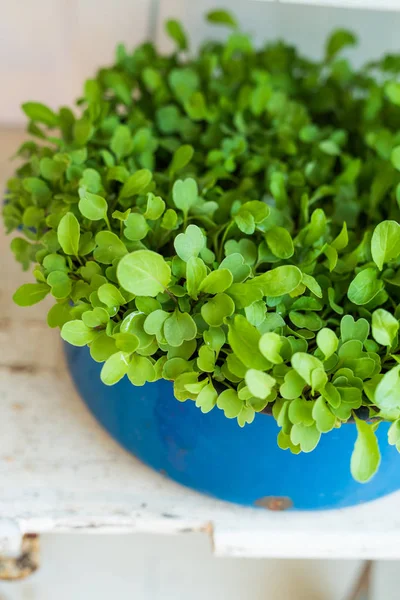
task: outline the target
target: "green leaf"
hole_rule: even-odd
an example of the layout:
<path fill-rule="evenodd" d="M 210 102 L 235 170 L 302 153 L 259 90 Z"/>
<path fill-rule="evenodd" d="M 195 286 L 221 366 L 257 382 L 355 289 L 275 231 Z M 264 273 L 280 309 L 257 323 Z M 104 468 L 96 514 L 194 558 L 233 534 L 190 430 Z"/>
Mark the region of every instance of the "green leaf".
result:
<path fill-rule="evenodd" d="M 392 151 L 390 156 L 392 165 L 398 170 L 400 170 L 400 146 L 396 146 Z"/>
<path fill-rule="evenodd" d="M 139 250 L 124 256 L 120 261 L 117 268 L 117 275 L 119 283 L 124 289 L 138 296 L 149 296 L 153 297 L 165 290 L 169 283 L 171 278 L 171 272 L 170 268 L 161 255 L 148 250 Z"/>
<path fill-rule="evenodd" d="M 292 400 L 296 399 L 301 395 L 303 390 L 305 386 L 305 381 L 294 369 L 290 369 L 285 375 L 283 384 L 281 384 L 280 389 L 280 393 L 283 398 Z"/>
<path fill-rule="evenodd" d="M 207 324 L 213 327 L 218 327 L 224 324 L 226 318 L 231 316 L 234 313 L 235 305 L 232 299 L 224 293 L 220 293 L 212 298 L 201 307 L 201 315 Z"/>
<path fill-rule="evenodd" d="M 371 479 L 378 469 L 381 461 L 381 458 L 378 443 L 373 426 L 372 426 L 354 416 L 357 429 L 357 438 L 351 458 L 351 473 L 355 480 L 361 483 L 366 483 Z"/>
<path fill-rule="evenodd" d="M 200 409 L 202 413 L 207 413 L 211 411 L 217 403 L 218 395 L 212 383 L 211 382 L 205 385 L 197 397 L 196 402 L 196 406 Z"/>
<path fill-rule="evenodd" d="M 247 386 L 250 392 L 254 397 L 258 398 L 263 399 L 267 398 L 270 394 L 276 382 L 276 380 L 268 374 L 263 372 L 256 369 L 250 369 L 246 372 L 245 381 Z"/>
<path fill-rule="evenodd" d="M 400 419 L 398 419 L 392 423 L 388 431 L 388 441 L 389 445 L 393 445 L 397 446 L 399 444 L 400 440 Z"/>
<path fill-rule="evenodd" d="M 312 411 L 312 416 L 315 421 L 317 429 L 322 433 L 326 433 L 330 431 L 334 428 L 336 422 L 336 418 L 331 411 L 327 405 L 322 397 L 319 397 L 314 404 Z"/>
<path fill-rule="evenodd" d="M 193 256 L 187 261 L 186 270 L 186 285 L 189 296 L 195 300 L 197 300 L 200 286 L 202 282 L 205 278 L 207 274 L 207 269 L 205 264 L 202 259 Z"/>
<path fill-rule="evenodd" d="M 228 288 L 227 292 L 233 299 L 238 309 L 248 307 L 262 298 L 262 292 L 260 288 L 253 286 L 249 282 L 245 283 L 239 283 L 233 284 Z"/>
<path fill-rule="evenodd" d="M 56 113 L 52 110 L 46 106 L 40 103 L 36 102 L 27 102 L 22 105 L 22 109 L 27 116 L 33 121 L 37 121 L 46 125 L 50 127 L 58 127 L 59 119 Z"/>
<path fill-rule="evenodd" d="M 116 234 L 108 231 L 100 231 L 96 236 L 95 240 L 97 246 L 94 252 L 94 257 L 97 262 L 104 264 L 111 264 L 114 260 L 119 259 L 126 255 L 128 251 L 126 247 Z"/>
<path fill-rule="evenodd" d="M 70 295 L 72 287 L 72 282 L 68 275 L 65 271 L 60 271 L 54 270 L 48 275 L 47 279 L 47 283 L 51 288 L 51 292 L 54 297 L 58 299 L 62 299 L 66 298 Z"/>
<path fill-rule="evenodd" d="M 119 381 L 127 374 L 129 363 L 129 354 L 119 351 L 109 357 L 105 362 L 102 368 L 100 376 L 103 383 L 108 386 L 116 384 Z"/>
<path fill-rule="evenodd" d="M 225 291 L 231 286 L 233 279 L 231 272 L 227 269 L 218 269 L 218 270 L 210 272 L 202 281 L 200 285 L 199 290 L 210 294 L 217 294 Z"/>
<path fill-rule="evenodd" d="M 392 80 L 390 80 L 385 84 L 384 88 L 385 94 L 394 105 L 400 106 L 400 83 Z"/>
<path fill-rule="evenodd" d="M 176 207 L 182 211 L 186 216 L 192 207 L 197 203 L 198 199 L 198 189 L 196 181 L 191 178 L 184 180 L 179 180 L 175 181 L 172 192 L 173 201 Z"/>
<path fill-rule="evenodd" d="M 384 264 L 391 260 L 396 259 L 400 256 L 400 225 L 395 221 L 383 221 L 375 227 L 371 242 L 371 248 L 372 258 L 380 270 L 382 270 Z"/>
<path fill-rule="evenodd" d="M 292 355 L 291 362 L 292 366 L 295 370 L 305 381 L 309 385 L 314 389 L 318 391 L 322 390 L 327 380 L 324 370 L 323 364 L 319 359 L 312 355 L 307 354 L 303 352 L 298 352 Z M 318 379 L 318 383 L 316 387 L 315 380 L 312 374 L 317 370 L 319 375 L 321 371 L 325 376 Z"/>
<path fill-rule="evenodd" d="M 380 409 L 385 410 L 400 409 L 400 365 L 397 365 L 385 373 L 375 389 L 374 400 L 375 403 Z"/>
<path fill-rule="evenodd" d="M 173 314 L 168 317 L 164 323 L 164 335 L 167 342 L 170 346 L 177 347 L 181 345 L 186 340 L 191 340 L 195 338 L 197 331 L 196 325 L 192 317 L 187 313 L 183 313 L 176 309 Z"/>
<path fill-rule="evenodd" d="M 108 206 L 107 201 L 102 197 L 98 195 L 91 193 L 85 189 L 81 187 L 80 194 L 79 209 L 83 216 L 92 221 L 97 221 L 102 219 L 106 219 Z"/>
<path fill-rule="evenodd" d="M 117 307 L 126 303 L 126 300 L 116 286 L 110 283 L 105 283 L 98 288 L 97 293 L 100 300 L 105 305 L 110 308 Z"/>
<path fill-rule="evenodd" d="M 127 374 L 130 381 L 133 385 L 138 386 L 142 386 L 148 382 L 154 381 L 155 377 L 155 370 L 153 365 L 151 361 L 146 357 L 135 354 L 131 358 Z"/>
<path fill-rule="evenodd" d="M 226 389 L 218 396 L 217 403 L 218 408 L 224 411 L 224 416 L 230 419 L 236 418 L 242 410 L 243 406 L 243 401 L 239 399 L 236 391 L 232 389 Z"/>
<path fill-rule="evenodd" d="M 350 284 L 348 290 L 347 295 L 350 301 L 357 305 L 363 305 L 367 304 L 376 297 L 383 287 L 383 282 L 378 279 L 378 274 L 375 268 L 369 267 L 359 272 Z"/>
<path fill-rule="evenodd" d="M 148 193 L 147 198 L 147 204 L 146 211 L 144 214 L 144 218 L 151 220 L 156 220 L 161 217 L 165 209 L 165 203 L 162 198 L 151 193 Z"/>
<path fill-rule="evenodd" d="M 303 273 L 302 280 L 302 284 L 306 286 L 311 292 L 319 298 L 323 298 L 323 295 L 321 287 L 318 283 L 315 278 L 307 274 Z"/>
<path fill-rule="evenodd" d="M 96 307 L 91 311 L 87 311 L 82 314 L 82 320 L 87 327 L 92 328 L 99 327 L 107 324 L 110 319 L 108 312 L 104 308 Z"/>
<path fill-rule="evenodd" d="M 237 29 L 238 25 L 235 19 L 229 12 L 224 10 L 216 9 L 217 10 L 212 10 L 207 13 L 206 18 L 208 22 L 215 24 L 222 25 L 226 26 L 230 28 Z"/>
<path fill-rule="evenodd" d="M 294 248 L 292 239 L 289 232 L 285 228 L 276 226 L 266 232 L 266 240 L 269 247 L 272 253 L 277 257 L 283 259 L 287 259 L 294 255 Z"/>
<path fill-rule="evenodd" d="M 178 256 L 187 263 L 191 257 L 197 257 L 206 244 L 205 238 L 200 228 L 196 225 L 191 224 L 186 228 L 185 232 L 177 235 L 174 241 L 174 246 Z"/>
<path fill-rule="evenodd" d="M 198 352 L 197 365 L 200 371 L 208 373 L 212 373 L 215 368 L 215 358 L 216 358 L 214 350 L 208 346 L 204 345 L 200 347 Z"/>
<path fill-rule="evenodd" d="M 140 343 L 139 339 L 136 335 L 128 333 L 117 333 L 113 335 L 116 342 L 116 347 L 122 351 L 130 354 L 136 351 L 139 347 Z"/>
<path fill-rule="evenodd" d="M 66 168 L 66 164 L 62 162 L 52 159 L 48 157 L 43 157 L 40 161 L 40 172 L 43 178 L 49 181 L 54 182 L 60 179 L 64 172 Z"/>
<path fill-rule="evenodd" d="M 317 335 L 316 340 L 318 347 L 324 355 L 327 361 L 336 351 L 338 347 L 339 341 L 334 331 L 328 328 L 324 328 L 319 331 Z"/>
<path fill-rule="evenodd" d="M 74 139 L 77 145 L 84 146 L 89 140 L 92 137 L 94 129 L 90 121 L 87 118 L 83 117 L 75 122 L 73 128 L 74 135 Z"/>
<path fill-rule="evenodd" d="M 300 445 L 301 451 L 307 453 L 313 451 L 318 444 L 320 439 L 320 433 L 315 425 L 306 426 L 306 425 L 300 423 L 293 425 L 290 433 L 290 437 L 291 441 L 295 446 Z"/>
<path fill-rule="evenodd" d="M 39 302 L 45 298 L 51 290 L 48 284 L 42 283 L 28 283 L 20 286 L 16 291 L 13 296 L 13 300 L 17 305 L 22 307 L 31 306 Z"/>
<path fill-rule="evenodd" d="M 190 163 L 194 153 L 194 148 L 190 145 L 186 144 L 181 146 L 174 152 L 170 167 L 170 172 L 175 173 L 181 170 Z"/>
<path fill-rule="evenodd" d="M 61 328 L 65 323 L 71 319 L 70 312 L 70 307 L 65 302 L 60 302 L 52 306 L 48 313 L 47 318 L 47 323 L 50 328 L 54 328 L 57 327 Z"/>
<path fill-rule="evenodd" d="M 340 328 L 341 338 L 343 343 L 349 340 L 358 340 L 364 343 L 368 337 L 370 329 L 369 323 L 366 319 L 362 318 L 355 321 L 351 315 L 345 315 L 341 321 Z"/>
<path fill-rule="evenodd" d="M 253 285 L 261 289 L 264 295 L 270 297 L 278 297 L 290 293 L 298 287 L 302 280 L 302 274 L 299 268 L 291 265 L 281 266 L 253 278 L 250 282 Z"/>
<path fill-rule="evenodd" d="M 386 346 L 392 346 L 399 329 L 399 322 L 392 314 L 381 308 L 374 311 L 372 315 L 372 334 L 377 343 Z"/>
<path fill-rule="evenodd" d="M 259 341 L 259 348 L 264 357 L 270 362 L 274 364 L 280 364 L 284 361 L 281 355 L 281 351 L 283 344 L 281 336 L 273 332 L 265 332 L 261 337 Z"/>
<path fill-rule="evenodd" d="M 170 230 L 175 229 L 177 223 L 178 217 L 176 212 L 172 209 L 167 209 L 164 215 L 161 223 L 161 227 Z"/>
<path fill-rule="evenodd" d="M 314 403 L 306 400 L 302 398 L 297 398 L 289 403 L 288 415 L 290 420 L 293 424 L 302 424 L 308 427 L 314 424 L 314 419 L 312 413 Z"/>
<path fill-rule="evenodd" d="M 329 60 L 333 59 L 342 49 L 348 46 L 352 46 L 356 44 L 357 40 L 353 33 L 347 30 L 343 29 L 338 29 L 328 38 L 325 51 L 326 57 Z"/>
<path fill-rule="evenodd" d="M 142 214 L 136 213 L 130 213 L 125 221 L 125 225 L 124 234 L 126 238 L 132 241 L 138 241 L 144 239 L 149 231 L 149 227 L 145 218 Z"/>
<path fill-rule="evenodd" d="M 120 199 L 128 198 L 138 194 L 142 194 L 146 189 L 149 185 L 152 179 L 152 173 L 147 169 L 142 169 L 137 171 L 126 180 L 120 192 Z"/>
<path fill-rule="evenodd" d="M 72 320 L 64 324 L 61 330 L 61 335 L 62 339 L 75 346 L 84 346 L 91 343 L 96 337 L 96 332 L 87 327 L 81 320 Z"/>
<path fill-rule="evenodd" d="M 28 177 L 23 180 L 23 187 L 26 191 L 32 195 L 32 199 L 33 203 L 39 206 L 46 206 L 51 195 L 51 191 L 46 182 L 36 177 Z"/>
<path fill-rule="evenodd" d="M 229 343 L 233 351 L 243 364 L 249 369 L 253 368 L 261 371 L 268 370 L 270 363 L 264 357 L 259 350 L 260 335 L 256 328 L 249 323 L 243 315 L 236 315 L 233 320 L 229 323 L 228 336 Z"/>
<path fill-rule="evenodd" d="M 203 336 L 205 343 L 208 345 L 218 354 L 220 350 L 226 341 L 226 337 L 225 333 L 223 329 L 219 327 L 213 327 L 203 332 Z"/>
<path fill-rule="evenodd" d="M 182 27 L 179 21 L 172 19 L 167 20 L 165 25 L 166 31 L 173 41 L 175 41 L 177 45 L 180 50 L 187 50 L 188 46 L 187 39 Z"/>
<path fill-rule="evenodd" d="M 57 233 L 58 241 L 65 254 L 77 256 L 78 255 L 80 235 L 80 226 L 78 221 L 74 214 L 68 211 L 61 219 L 57 229 Z"/>
<path fill-rule="evenodd" d="M 112 137 L 110 146 L 112 150 L 119 160 L 131 153 L 133 148 L 133 142 L 130 130 L 128 126 L 124 125 L 119 125 L 115 130 Z"/>
<path fill-rule="evenodd" d="M 228 269 L 232 274 L 234 283 L 242 283 L 249 275 L 251 270 L 248 264 L 245 263 L 245 259 L 241 254 L 237 253 L 232 253 L 223 260 L 219 266 L 219 269 Z"/>
<path fill-rule="evenodd" d="M 169 313 L 161 309 L 157 309 L 149 314 L 144 322 L 144 328 L 145 332 L 151 335 L 161 335 L 165 321 L 170 315 Z"/>
<path fill-rule="evenodd" d="M 93 359 L 97 362 L 103 362 L 109 358 L 113 354 L 117 352 L 116 344 L 114 339 L 110 337 L 105 333 L 99 333 L 90 345 L 90 354 Z"/>

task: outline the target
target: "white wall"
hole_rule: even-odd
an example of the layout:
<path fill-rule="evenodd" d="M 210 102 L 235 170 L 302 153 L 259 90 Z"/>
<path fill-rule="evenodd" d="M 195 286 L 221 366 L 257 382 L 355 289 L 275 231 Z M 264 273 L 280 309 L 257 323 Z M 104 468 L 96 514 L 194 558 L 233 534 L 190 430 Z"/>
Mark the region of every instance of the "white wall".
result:
<path fill-rule="evenodd" d="M 361 40 L 360 48 L 353 53 L 357 62 L 366 57 L 376 56 L 386 50 L 400 51 L 400 12 L 375 11 L 290 4 L 251 0 L 15 0 L 3 0 L 0 4 L 0 78 L 2 91 L 0 97 L 0 123 L 22 123 L 24 119 L 19 107 L 22 102 L 30 99 L 48 103 L 53 107 L 71 103 L 80 92 L 82 81 L 93 73 L 97 66 L 108 63 L 112 59 L 115 46 L 121 40 L 130 47 L 151 36 L 153 29 L 153 21 L 157 20 L 157 40 L 163 48 L 168 47 L 162 25 L 164 18 L 172 16 L 182 19 L 195 44 L 208 35 L 223 35 L 222 28 L 211 28 L 203 23 L 202 16 L 208 9 L 217 6 L 225 6 L 235 12 L 246 30 L 255 34 L 257 42 L 282 37 L 299 45 L 303 51 L 311 55 L 318 55 L 328 32 L 337 26 L 349 27 L 359 32 Z M 314 0 L 327 3 L 335 2 L 384 6 L 390 4 L 400 8 L 400 0 Z"/>

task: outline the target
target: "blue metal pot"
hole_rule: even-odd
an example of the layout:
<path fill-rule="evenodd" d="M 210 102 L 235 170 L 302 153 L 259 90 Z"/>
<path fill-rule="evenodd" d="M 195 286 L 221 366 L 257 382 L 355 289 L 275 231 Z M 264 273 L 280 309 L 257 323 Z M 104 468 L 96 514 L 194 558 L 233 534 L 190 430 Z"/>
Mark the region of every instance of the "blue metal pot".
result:
<path fill-rule="evenodd" d="M 173 396 L 172 384 L 163 380 L 136 388 L 125 378 L 113 387 L 107 387 L 100 380 L 101 365 L 93 361 L 86 347 L 78 348 L 65 344 L 65 351 L 71 375 L 84 401 L 98 420 L 119 443 L 147 464 L 182 484 L 218 498 L 250 506 L 259 505 L 275 509 L 291 508 L 305 510 L 340 508 L 366 502 L 400 489 L 400 459 L 396 449 L 387 445 L 387 424 L 381 424 L 377 431 L 382 455 L 380 470 L 370 483 L 362 485 L 354 481 L 350 474 L 350 458 L 356 437 L 356 426 L 351 423 L 322 436 L 320 444 L 312 453 L 295 455 L 279 449 L 276 442 L 278 428 L 273 417 L 258 413 L 253 423 L 241 429 L 234 420 L 226 419 L 222 411 L 216 409 L 203 415 L 191 400 L 181 404 Z"/>

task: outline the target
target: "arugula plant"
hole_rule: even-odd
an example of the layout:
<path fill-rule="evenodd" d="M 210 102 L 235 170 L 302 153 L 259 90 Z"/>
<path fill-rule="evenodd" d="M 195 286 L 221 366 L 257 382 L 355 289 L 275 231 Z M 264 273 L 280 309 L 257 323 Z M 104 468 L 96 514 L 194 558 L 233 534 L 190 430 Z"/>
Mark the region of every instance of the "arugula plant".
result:
<path fill-rule="evenodd" d="M 323 434 L 353 419 L 359 433 L 351 461 L 352 474 L 361 483 L 370 479 L 381 461 L 375 431 L 381 421 L 390 421 L 389 442 L 400 450 L 400 357 L 399 353 L 400 239 L 400 57 L 389 55 L 356 71 L 340 50 L 357 42 L 350 32 L 339 30 L 327 40 L 323 61 L 310 61 L 282 42 L 255 49 L 249 37 L 240 32 L 233 17 L 222 11 L 212 11 L 208 20 L 232 29 L 225 43 L 210 41 L 189 58 L 187 37 L 177 21 L 167 21 L 166 29 L 177 45 L 171 56 L 162 55 L 148 42 L 131 52 L 119 45 L 115 64 L 87 80 L 76 111 L 63 106 L 57 113 L 40 103 L 28 102 L 22 107 L 29 120 L 28 131 L 37 141 L 26 141 L 16 154 L 25 161 L 9 182 L 3 214 L 8 231 L 19 230 L 10 247 L 25 270 L 34 262 L 34 282 L 20 287 L 13 298 L 21 307 L 34 304 L 51 294 L 56 301 L 47 316 L 49 327 L 60 328 L 62 339 L 77 346 L 89 346 L 93 360 L 103 363 L 101 378 L 109 386 L 126 377 L 137 387 L 161 378 L 173 381 L 177 401 L 193 401 L 201 411 L 221 410 L 241 426 L 252 422 L 257 412 L 270 411 L 280 427 L 278 445 L 294 453 L 313 451 Z"/>

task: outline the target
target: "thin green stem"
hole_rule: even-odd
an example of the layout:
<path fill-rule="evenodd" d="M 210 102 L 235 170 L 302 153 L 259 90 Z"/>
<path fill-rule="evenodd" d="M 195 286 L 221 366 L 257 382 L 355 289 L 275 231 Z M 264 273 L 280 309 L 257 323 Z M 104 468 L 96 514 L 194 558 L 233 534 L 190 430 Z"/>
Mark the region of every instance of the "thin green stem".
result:
<path fill-rule="evenodd" d="M 234 220 L 230 221 L 226 228 L 222 237 L 218 254 L 218 258 L 219 262 L 221 262 L 224 249 L 224 245 L 226 241 L 228 233 L 234 224 Z"/>

